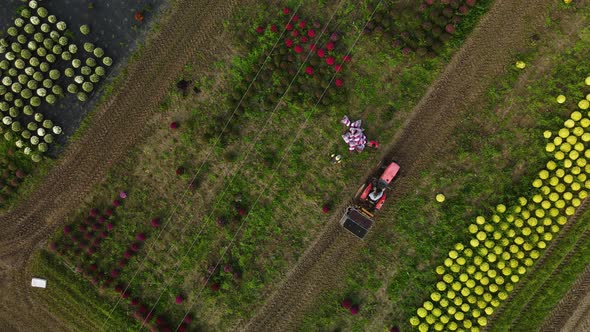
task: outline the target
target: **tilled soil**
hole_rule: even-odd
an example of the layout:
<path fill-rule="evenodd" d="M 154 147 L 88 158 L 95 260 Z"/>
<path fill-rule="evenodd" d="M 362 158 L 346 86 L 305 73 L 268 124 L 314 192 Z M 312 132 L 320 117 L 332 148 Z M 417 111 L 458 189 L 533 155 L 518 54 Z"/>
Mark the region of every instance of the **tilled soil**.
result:
<path fill-rule="evenodd" d="M 28 267 L 32 252 L 63 223 L 64 217 L 81 203 L 92 187 L 104 179 L 110 167 L 125 156 L 127 151 L 142 140 L 157 114 L 155 110 L 189 59 L 198 58 L 205 69 L 215 60 L 215 47 L 223 41 L 217 39 L 221 33 L 223 21 L 228 19 L 238 4 L 237 0 L 221 1 L 179 0 L 174 4 L 173 12 L 160 24 L 158 33 L 144 48 L 139 59 L 130 64 L 127 77 L 110 99 L 95 111 L 93 122 L 80 139 L 70 145 L 35 192 L 11 212 L 0 217 L 1 232 L 0 238 L 0 329 L 4 331 L 16 330 L 27 331 L 66 331 L 71 329 L 52 314 L 36 299 L 35 290 L 30 287 L 30 274 Z M 89 326 L 89 330 L 97 330 L 96 326 Z"/>
<path fill-rule="evenodd" d="M 579 278 L 549 316 L 540 329 L 540 331 L 548 331 L 546 332 L 561 331 L 573 332 L 580 331 L 590 331 L 590 265 Z"/>
<path fill-rule="evenodd" d="M 532 35 L 542 29 L 545 17 L 557 4 L 551 0 L 497 0 L 462 47 L 453 58 L 443 73 L 427 92 L 393 142 L 385 160 L 396 160 L 403 168 L 402 176 L 396 183 L 396 189 L 389 204 L 395 204 L 396 198 L 413 189 L 415 177 L 440 155 L 447 141 L 452 139 L 454 128 L 461 124 L 463 113 L 478 110 L 479 101 L 487 87 L 515 61 L 514 54 L 525 49 Z M 327 225 L 317 240 L 306 252 L 298 263 L 251 321 L 241 328 L 248 331 L 272 331 L 295 330 L 309 306 L 319 299 L 325 290 L 337 287 L 342 283 L 346 266 L 361 258 L 359 252 L 364 244 L 339 228 L 335 219 Z M 372 232 L 378 232 L 381 225 L 377 222 Z M 370 233 L 365 241 L 371 241 Z"/>
<path fill-rule="evenodd" d="M 570 289 L 553 310 L 550 316 L 547 317 L 539 331 L 590 331 L 590 266 L 588 266 L 575 282 Z M 590 235 L 590 231 L 586 231 L 578 241 L 575 247 L 568 254 L 560 265 L 555 271 L 556 275 L 560 271 L 562 266 L 566 266 L 572 259 L 576 259 L 579 247 L 587 240 Z"/>

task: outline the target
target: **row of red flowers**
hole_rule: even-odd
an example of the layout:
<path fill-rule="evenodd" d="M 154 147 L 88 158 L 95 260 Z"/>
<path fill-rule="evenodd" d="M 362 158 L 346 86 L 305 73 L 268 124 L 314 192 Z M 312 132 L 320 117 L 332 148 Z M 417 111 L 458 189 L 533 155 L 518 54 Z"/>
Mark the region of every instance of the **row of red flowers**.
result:
<path fill-rule="evenodd" d="M 155 315 L 140 298 L 132 296 L 132 291 L 128 284 L 121 279 L 121 274 L 132 258 L 138 254 L 148 237 L 147 232 L 138 232 L 122 254 L 115 265 L 110 265 L 104 258 L 111 257 L 112 253 L 104 253 L 105 257 L 100 257 L 99 247 L 102 241 L 108 237 L 115 228 L 116 211 L 122 207 L 123 200 L 128 196 L 122 191 L 118 198 L 112 201 L 112 206 L 101 210 L 93 207 L 84 219 L 76 224 L 67 225 L 63 229 L 64 236 L 49 245 L 49 249 L 60 256 L 65 256 L 66 261 L 76 266 L 76 271 L 94 285 L 104 289 L 110 288 L 128 302 L 131 307 L 135 308 L 133 316 L 146 326 L 155 331 L 170 331 L 171 327 L 165 315 Z M 179 327 L 178 331 L 186 331 L 193 318 L 187 316 Z M 160 218 L 154 218 L 150 220 L 150 224 L 153 229 L 160 227 L 161 223 Z M 179 305 L 185 299 L 179 294 L 174 301 Z"/>
<path fill-rule="evenodd" d="M 393 46 L 401 48 L 404 55 L 414 51 L 421 55 L 428 54 L 432 56 L 441 51 L 443 46 L 456 32 L 457 26 L 476 4 L 476 0 L 425 0 L 421 3 L 417 2 L 403 3 L 392 3 L 384 5 L 378 10 L 373 19 L 367 26 L 367 32 L 380 31 L 394 39 Z"/>

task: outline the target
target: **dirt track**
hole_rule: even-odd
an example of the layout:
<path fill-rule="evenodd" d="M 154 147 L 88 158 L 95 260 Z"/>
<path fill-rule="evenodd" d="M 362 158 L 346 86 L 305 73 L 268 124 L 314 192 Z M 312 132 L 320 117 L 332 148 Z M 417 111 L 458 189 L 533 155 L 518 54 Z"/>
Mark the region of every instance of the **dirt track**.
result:
<path fill-rule="evenodd" d="M 542 331 L 590 331 L 590 266 L 587 266 L 583 273 L 579 277 L 553 310 L 550 316 L 548 316 L 540 329 Z M 590 236 L 590 231 L 586 231 L 578 241 L 575 246 L 564 259 L 560 265 L 556 268 L 554 273 L 559 273 L 562 266 L 566 266 L 571 260 L 576 258 L 579 248 Z"/>
<path fill-rule="evenodd" d="M 172 11 L 160 25 L 159 32 L 143 50 L 140 58 L 130 65 L 126 80 L 108 101 L 95 111 L 92 125 L 81 138 L 70 146 L 36 191 L 24 202 L 7 215 L 0 216 L 2 231 L 0 237 L 0 331 L 20 330 L 25 331 L 64 331 L 70 329 L 37 304 L 34 293 L 29 285 L 31 275 L 27 270 L 31 252 L 61 225 L 64 217 L 81 203 L 92 187 L 104 179 L 110 167 L 125 156 L 126 151 L 140 142 L 149 126 L 157 116 L 156 110 L 188 59 L 198 58 L 203 68 L 215 60 L 215 45 L 223 42 L 218 40 L 224 20 L 228 19 L 232 11 L 238 4 L 237 0 L 222 1 L 179 0 Z M 88 326 L 88 330 L 96 330 L 96 326 Z"/>
<path fill-rule="evenodd" d="M 432 85 L 390 147 L 385 159 L 395 159 L 406 171 L 403 177 L 397 182 L 393 200 L 413 188 L 413 178 L 441 153 L 446 141 L 450 139 L 454 128 L 459 125 L 465 112 L 478 110 L 478 100 L 489 85 L 516 60 L 512 56 L 526 47 L 531 35 L 542 29 L 546 14 L 558 4 L 552 0 L 497 0 L 467 41 L 454 57 L 436 82 Z M 337 216 L 325 228 L 314 244 L 306 251 L 298 263 L 251 321 L 241 328 L 248 331 L 272 331 L 295 330 L 306 311 L 327 289 L 338 287 L 343 277 L 339 273 L 350 263 L 359 258 L 358 253 L 363 244 L 342 230 L 336 223 Z M 379 232 L 380 223 L 378 221 L 373 232 Z M 367 241 L 372 241 L 369 234 Z"/>
<path fill-rule="evenodd" d="M 554 309 L 552 313 L 546 320 L 540 329 L 542 331 L 569 331 L 573 332 L 578 331 L 590 331 L 590 266 L 588 266 L 582 275 L 576 281 L 572 287 Z"/>

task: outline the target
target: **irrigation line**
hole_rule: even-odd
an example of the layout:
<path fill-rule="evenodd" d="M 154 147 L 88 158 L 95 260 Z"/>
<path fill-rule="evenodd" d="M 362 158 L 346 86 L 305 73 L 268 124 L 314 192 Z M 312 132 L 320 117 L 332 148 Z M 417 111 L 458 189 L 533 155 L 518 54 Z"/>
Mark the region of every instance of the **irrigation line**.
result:
<path fill-rule="evenodd" d="M 310 56 L 316 52 L 311 48 L 305 59 L 299 67 L 295 75 L 287 87 L 284 93 L 282 94 L 263 127 L 259 132 L 257 136 L 247 151 L 245 156 L 241 163 L 245 163 L 250 153 L 254 148 L 256 143 L 261 137 L 265 129 L 268 125 L 279 106 L 298 76 Z M 225 194 L 237 176 L 238 173 L 236 172 L 222 191 L 215 203 L 211 212 L 206 220 L 210 220 L 215 211 L 215 207 L 219 205 Z M 341 1 L 333 13 L 329 21 L 324 26 L 316 41 L 313 45 L 314 47 L 318 45 L 320 39 L 325 33 L 329 25 L 344 2 L 344 0 Z M 199 231 L 190 245 L 189 252 L 194 246 L 202 233 L 209 222 L 204 222 Z M 156 302 L 152 307 L 148 314 L 152 313 L 168 286 L 168 282 L 164 283 L 164 287 L 160 293 Z M 182 262 L 187 255 L 185 253 L 180 260 L 178 260 L 175 270 L 172 276 L 173 277 L 177 274 Z M 171 248 L 175 248 L 175 244 L 172 244 Z M 186 224 L 181 232 L 188 226 Z M 332 84 L 333 76 L 329 83 Z M 143 328 L 142 326 L 139 331 Z"/>
<path fill-rule="evenodd" d="M 175 201 L 174 208 L 164 224 L 161 228 L 151 246 L 146 250 L 146 256 L 142 261 L 123 291 L 125 293 L 143 266 L 149 255 L 150 250 L 154 248 L 155 244 L 170 222 L 178 209 L 181 201 L 185 198 L 190 189 L 191 186 L 198 176 L 211 155 L 213 151 L 211 148 L 187 187 L 179 199 Z M 272 53 L 287 31 L 285 27 L 276 41 L 262 64 L 239 101 L 228 120 L 226 122 L 222 130 L 216 139 L 213 145 L 214 146 L 218 144 L 226 130 L 229 124 L 234 117 L 238 109 L 241 105 L 253 84 L 270 58 Z M 109 312 L 107 317 L 101 325 L 101 330 L 105 330 L 103 329 L 118 306 L 122 298 L 123 297 L 119 297 L 114 306 Z M 302 4 L 303 0 L 301 0 L 288 21 L 290 23 L 298 11 Z"/>
<path fill-rule="evenodd" d="M 332 77 L 328 85 L 323 92 L 314 106 L 306 117 L 303 123 L 299 128 L 294 138 L 288 146 L 279 163 L 275 169 L 269 182 L 260 193 L 250 209 L 248 210 L 251 211 L 256 206 L 262 196 L 266 191 L 268 189 L 278 170 L 284 161 L 289 152 L 297 140 L 311 117 L 317 109 L 317 107 L 323 98 L 326 92 L 330 87 L 338 72 L 335 72 Z M 225 248 L 220 258 L 215 265 L 215 269 L 217 269 L 223 260 L 225 255 L 233 244 L 250 214 L 248 212 L 241 222 L 239 227 L 228 244 Z M 356 38 L 346 55 L 349 56 L 352 52 L 367 25 L 370 21 L 381 4 L 383 0 L 380 0 Z M 175 329 L 176 332 L 180 327 L 187 316 L 192 309 L 196 301 L 194 301 L 185 313 L 180 322 Z M 210 274 L 206 281 L 199 291 L 197 297 L 202 293 L 211 276 Z M 195 243 L 194 241 L 187 253 L 191 250 Z M 186 256 L 186 255 L 181 258 L 182 261 Z M 344 62 L 339 65 L 343 66 Z"/>

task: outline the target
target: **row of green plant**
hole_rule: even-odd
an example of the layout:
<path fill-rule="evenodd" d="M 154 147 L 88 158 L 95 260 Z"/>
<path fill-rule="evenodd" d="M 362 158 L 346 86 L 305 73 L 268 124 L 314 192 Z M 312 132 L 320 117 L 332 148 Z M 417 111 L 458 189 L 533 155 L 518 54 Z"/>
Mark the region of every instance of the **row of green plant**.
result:
<path fill-rule="evenodd" d="M 577 279 L 590 263 L 590 255 L 588 229 L 589 212 L 587 212 L 567 231 L 567 235 L 555 244 L 556 248 L 550 254 L 545 256 L 542 265 L 535 266 L 531 275 L 523 280 L 524 284 L 503 307 L 501 315 L 492 321 L 490 331 L 521 330 L 539 330 L 546 319 L 550 318 L 552 311 L 569 290 Z"/>
<path fill-rule="evenodd" d="M 426 0 L 419 4 L 412 2 L 387 2 L 376 4 L 372 2 L 371 7 L 381 6 L 374 17 L 366 28 L 366 32 L 374 32 L 383 36 L 388 40 L 392 40 L 394 46 L 399 47 L 405 55 L 415 52 L 419 56 L 435 57 L 439 53 L 444 50 L 444 45 L 451 40 L 461 27 L 463 20 L 468 17 L 478 17 L 490 1 L 462 0 Z"/>
<path fill-rule="evenodd" d="M 520 196 L 517 203 L 508 208 L 500 203 L 490 217 L 478 216 L 468 228 L 470 235 L 469 242 L 455 244 L 442 265 L 437 266 L 436 270 L 439 280 L 429 298 L 417 311 L 417 316 L 410 318 L 410 323 L 421 331 L 436 330 L 434 331 L 465 329 L 476 331 L 486 326 L 488 319 L 514 289 L 515 285 L 524 277 L 560 230 L 574 214 L 588 194 L 586 189 L 590 189 L 590 182 L 586 182 L 587 174 L 590 174 L 590 166 L 586 167 L 586 155 L 590 158 L 590 152 L 584 144 L 590 140 L 590 131 L 585 130 L 590 124 L 590 119 L 582 116 L 582 112 L 574 111 L 553 140 L 547 144 L 546 149 L 552 156 L 533 182 L 533 195 L 527 198 Z M 589 100 L 583 99 L 578 102 L 579 109 L 587 109 L 590 105 Z M 548 140 L 554 134 L 547 130 L 544 135 Z"/>
<path fill-rule="evenodd" d="M 65 91 L 77 95 L 78 100 L 85 101 L 94 89 L 94 85 L 99 83 L 106 74 L 105 66 L 112 66 L 113 60 L 105 54 L 104 50 L 89 42 L 84 43 L 83 52 L 68 37 L 67 25 L 35 2 L 30 1 L 29 8 L 20 9 L 20 16 L 14 20 L 14 25 L 8 28 L 6 38 L 0 38 L 0 54 L 5 59 L 0 62 L 0 75 L 1 79 L 0 92 L 0 110 L 3 114 L 0 132 L 6 140 L 12 142 L 35 162 L 41 161 L 43 155 L 54 141 L 54 135 L 62 134 L 62 128 L 36 110 L 44 102 L 54 105 L 59 97 L 63 97 Z M 66 62 L 71 64 L 60 70 Z"/>
<path fill-rule="evenodd" d="M 535 278 L 525 278 L 519 292 L 513 295 L 513 300 L 505 306 L 501 313 L 495 317 L 491 329 L 497 331 L 510 326 L 525 327 L 525 329 L 539 327 L 552 308 L 566 291 L 568 287 L 582 270 L 587 257 L 582 250 L 578 260 L 572 261 L 571 266 L 563 267 L 564 271 L 555 278 L 549 280 L 544 284 L 546 278 L 550 276 L 563 257 L 569 253 L 576 240 L 584 231 L 586 217 L 582 217 L 563 238 L 562 240 L 556 243 L 551 255 L 545 258 L 545 264 L 534 268 Z M 576 101 L 586 97 L 584 91 L 588 86 L 581 79 L 590 72 L 590 65 L 585 58 L 585 53 L 590 50 L 590 29 L 584 28 L 578 32 L 579 39 L 574 46 L 561 53 L 555 55 L 552 59 L 553 66 L 547 76 L 551 79 L 537 81 L 530 87 L 531 100 L 542 100 L 555 103 L 559 95 L 564 95 L 566 108 L 570 112 L 578 106 Z M 531 305 L 527 311 L 521 313 L 521 317 L 514 316 L 521 311 L 521 306 L 530 301 Z M 555 291 L 548 292 L 538 287 L 550 287 L 555 285 Z M 584 9 L 583 14 L 587 15 L 588 11 Z M 561 112 L 555 115 L 564 116 Z M 563 284 L 557 280 L 564 280 Z M 553 149 L 549 144 L 549 150 Z"/>

